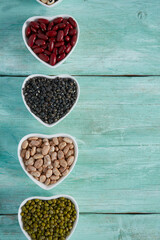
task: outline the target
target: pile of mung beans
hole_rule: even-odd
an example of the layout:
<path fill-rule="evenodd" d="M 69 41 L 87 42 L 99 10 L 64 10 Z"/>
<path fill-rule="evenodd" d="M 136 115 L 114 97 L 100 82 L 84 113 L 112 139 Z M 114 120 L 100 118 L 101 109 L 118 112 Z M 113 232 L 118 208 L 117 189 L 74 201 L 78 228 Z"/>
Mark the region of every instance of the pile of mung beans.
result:
<path fill-rule="evenodd" d="M 30 174 L 38 181 L 48 186 L 56 183 L 63 177 L 68 175 L 73 164 L 75 160 L 75 147 L 72 139 L 65 137 L 55 137 L 51 139 L 45 138 L 41 138 L 34 136 L 24 141 L 21 146 L 21 156 L 23 160 L 25 168 L 28 172 Z"/>
<path fill-rule="evenodd" d="M 23 229 L 28 233 L 32 240 L 64 240 L 70 235 L 71 231 L 72 230 L 77 217 L 77 214 L 75 206 L 71 200 L 63 197 L 61 197 L 61 198 L 49 200 L 34 199 L 27 201 L 25 205 L 21 207 L 21 216 L 23 225 Z"/>

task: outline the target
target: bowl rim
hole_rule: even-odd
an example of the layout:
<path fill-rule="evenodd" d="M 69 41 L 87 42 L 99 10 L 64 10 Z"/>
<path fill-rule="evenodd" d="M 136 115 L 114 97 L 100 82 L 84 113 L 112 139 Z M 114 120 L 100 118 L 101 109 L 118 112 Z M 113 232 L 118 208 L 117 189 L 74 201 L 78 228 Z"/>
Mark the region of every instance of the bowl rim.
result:
<path fill-rule="evenodd" d="M 66 74 L 62 74 L 54 76 L 50 76 L 41 74 L 31 74 L 33 75 L 29 75 L 23 82 L 21 89 L 21 94 L 23 102 L 25 106 L 32 116 L 42 124 L 47 127 L 52 127 L 56 125 L 65 119 L 73 110 L 76 106 L 78 102 L 80 95 L 80 86 L 78 82 L 75 78 L 70 75 Z M 29 79 L 33 78 L 36 77 L 44 77 L 49 79 L 53 79 L 53 80 L 58 77 L 63 78 L 70 78 L 76 82 L 77 86 L 77 98 L 74 104 L 67 114 L 61 118 L 56 122 L 52 124 L 48 124 L 44 122 L 38 117 L 33 113 L 32 112 L 27 104 L 23 93 L 23 89 L 26 83 Z"/>
<path fill-rule="evenodd" d="M 37 2 L 44 6 L 49 8 L 57 6 L 57 5 L 63 1 L 64 0 L 59 0 L 53 4 L 51 5 L 46 4 L 39 0 L 36 0 Z"/>
<path fill-rule="evenodd" d="M 75 199 L 69 195 L 61 194 L 60 195 L 56 195 L 51 197 L 46 197 L 36 196 L 30 197 L 24 200 L 20 205 L 18 211 L 18 221 L 21 229 L 24 234 L 27 238 L 29 240 L 31 240 L 31 238 L 28 234 L 23 228 L 23 226 L 21 214 L 21 209 L 25 204 L 27 201 L 35 199 L 47 200 L 56 199 L 62 197 L 64 197 L 71 200 L 75 206 L 77 214 L 77 217 L 70 234 L 66 239 L 66 240 L 70 239 L 70 238 L 73 234 L 77 226 L 79 219 L 79 207 Z"/>
<path fill-rule="evenodd" d="M 70 175 L 74 168 L 76 164 L 78 157 L 78 145 L 74 137 L 68 134 L 62 133 L 55 134 L 49 135 L 34 133 L 30 133 L 32 134 L 25 135 L 19 142 L 17 150 L 17 153 L 20 164 L 23 170 L 33 182 L 43 189 L 48 191 L 54 188 L 60 184 L 62 182 Z M 29 174 L 25 168 L 23 161 L 23 160 L 20 154 L 21 152 L 21 147 L 22 143 L 30 137 L 33 137 L 46 138 L 50 139 L 54 137 L 67 137 L 71 139 L 72 139 L 74 145 L 75 151 L 75 158 L 74 162 L 71 166 L 68 175 L 62 177 L 54 184 L 48 186 L 35 179 L 31 174 Z"/>
<path fill-rule="evenodd" d="M 79 25 L 77 21 L 72 15 L 62 14 L 61 15 L 51 16 L 53 17 L 39 16 L 34 16 L 27 19 L 24 23 L 22 29 L 22 34 L 23 40 L 26 46 L 32 55 L 42 63 L 47 66 L 53 69 L 58 67 L 59 66 L 64 62 L 65 62 L 75 49 L 77 45 L 79 40 L 80 30 Z M 77 25 L 77 39 L 76 43 L 72 48 L 70 52 L 69 52 L 65 58 L 58 63 L 57 63 L 53 66 L 48 63 L 45 62 L 38 57 L 28 45 L 27 42 L 27 38 L 25 33 L 26 27 L 27 27 L 29 22 L 34 21 L 40 18 L 44 18 L 50 21 L 51 20 L 53 20 L 59 17 L 68 18 L 70 17 L 74 19 L 76 21 Z"/>

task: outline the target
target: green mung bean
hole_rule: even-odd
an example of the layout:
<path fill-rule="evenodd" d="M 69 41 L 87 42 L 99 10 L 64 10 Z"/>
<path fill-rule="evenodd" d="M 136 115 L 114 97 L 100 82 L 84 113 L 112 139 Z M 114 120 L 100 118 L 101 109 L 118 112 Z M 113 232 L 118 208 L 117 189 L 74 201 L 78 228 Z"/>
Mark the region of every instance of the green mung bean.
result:
<path fill-rule="evenodd" d="M 75 207 L 75 206 L 71 200 L 63 197 L 60 198 L 51 200 L 47 200 L 35 199 L 27 201 L 25 205 L 22 208 L 21 216 L 22 218 L 23 226 L 24 230 L 28 233 L 32 240 L 65 240 L 70 233 L 76 220 L 77 214 Z"/>

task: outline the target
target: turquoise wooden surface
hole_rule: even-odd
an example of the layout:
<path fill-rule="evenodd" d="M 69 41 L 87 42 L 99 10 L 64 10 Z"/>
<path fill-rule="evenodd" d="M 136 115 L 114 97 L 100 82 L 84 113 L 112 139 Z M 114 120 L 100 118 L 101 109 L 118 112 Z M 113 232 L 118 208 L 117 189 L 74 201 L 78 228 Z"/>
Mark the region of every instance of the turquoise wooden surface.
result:
<path fill-rule="evenodd" d="M 1 52 L 0 56 L 3 61 L 3 68 L 0 69 L 0 74 L 21 75 L 31 74 L 36 72 L 49 74 L 70 73 L 79 75 L 106 75 L 110 74 L 114 75 L 121 74 L 160 74 L 160 67 L 159 27 L 160 25 L 159 17 L 160 7 L 159 0 L 149 1 L 151 0 L 116 0 L 112 1 L 108 0 L 90 0 L 86 1 L 64 0 L 62 4 L 52 9 L 45 8 L 36 2 L 36 0 L 26 0 L 28 1 L 15 0 L 13 5 L 10 0 L 1 1 L 0 20 L 1 40 L 0 38 Z M 65 13 L 73 15 L 79 23 L 81 31 L 79 44 L 73 54 L 62 67 L 53 70 L 39 63 L 29 52 L 23 43 L 21 35 L 21 29 L 25 20 L 31 16 L 39 15 L 50 16 Z"/>
<path fill-rule="evenodd" d="M 80 215 L 80 219 L 79 224 L 76 230 L 72 239 L 79 240 L 85 239 L 98 240 L 96 239 L 105 240 L 133 240 L 131 239 L 138 240 L 160 240 L 160 231 L 159 226 L 160 216 L 158 215 L 107 215 L 101 214 L 103 215 L 91 214 Z M 15 240 L 24 240 L 26 239 L 21 232 L 18 226 L 17 217 L 13 215 L 11 216 L 0 216 L 0 239 Z"/>
<path fill-rule="evenodd" d="M 160 100 L 160 76 L 159 19 L 160 4 L 158 0 L 151 1 L 121 0 L 110 1 L 106 0 L 94 0 L 82 1 L 64 0 L 62 4 L 52 9 L 46 9 L 33 0 L 24 1 L 16 0 L 12 3 L 7 0 L 0 3 L 0 40 L 1 48 L 0 57 L 1 61 L 0 74 L 1 91 L 0 98 L 0 240 L 21 240 L 25 239 L 19 227 L 17 220 L 17 213 L 19 205 L 25 198 L 36 195 L 43 196 L 50 196 L 62 193 L 72 195 L 78 202 L 80 209 L 80 220 L 76 231 L 72 238 L 76 240 L 159 240 L 160 232 L 159 228 L 160 216 L 160 163 L 159 159 L 160 147 Z M 79 147 L 79 159 L 73 172 L 60 186 L 48 192 L 41 189 L 29 180 L 21 168 L 17 156 L 17 146 L 20 139 L 25 135 L 32 132 L 51 134 L 63 132 L 73 135 L 77 140 Z M 53 75 L 65 73 L 75 75 L 81 87 L 81 95 L 76 108 L 67 118 L 56 126 L 49 129 L 43 126 L 32 117 L 23 104 L 20 92 L 23 81 L 27 74 L 39 73 Z M 23 43 L 21 35 L 21 28 L 24 21 L 32 15 L 39 15 L 50 16 L 64 13 L 71 14 L 77 19 L 80 25 L 81 33 L 79 43 L 71 57 L 59 68 L 52 70 L 39 63 L 27 50 Z"/>

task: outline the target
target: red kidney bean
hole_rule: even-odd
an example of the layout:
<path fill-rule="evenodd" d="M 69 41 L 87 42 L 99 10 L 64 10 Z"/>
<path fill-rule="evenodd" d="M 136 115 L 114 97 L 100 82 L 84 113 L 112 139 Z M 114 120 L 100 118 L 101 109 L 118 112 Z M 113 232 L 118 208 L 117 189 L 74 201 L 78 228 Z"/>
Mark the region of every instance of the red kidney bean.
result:
<path fill-rule="evenodd" d="M 77 26 L 77 25 L 76 21 L 72 18 L 70 17 L 68 20 L 73 27 L 76 28 Z"/>
<path fill-rule="evenodd" d="M 54 54 L 51 54 L 50 59 L 50 63 L 49 61 L 50 65 L 54 66 L 56 63 L 57 59 L 56 54 L 52 53 Z"/>
<path fill-rule="evenodd" d="M 64 36 L 67 36 L 69 32 L 69 28 L 70 30 L 69 26 L 66 26 L 65 30 L 64 28 Z"/>
<path fill-rule="evenodd" d="M 77 35 L 74 35 L 71 40 L 71 42 L 72 48 L 76 43 L 77 39 Z"/>
<path fill-rule="evenodd" d="M 28 26 L 26 29 L 26 36 L 28 37 L 31 33 L 31 28 Z"/>
<path fill-rule="evenodd" d="M 72 36 L 77 34 L 77 30 L 76 29 L 72 29 L 69 31 L 69 35 Z"/>
<path fill-rule="evenodd" d="M 53 52 L 56 56 L 58 53 L 58 48 L 54 48 L 53 51 Z"/>
<path fill-rule="evenodd" d="M 32 48 L 33 49 L 38 48 L 38 46 L 37 45 L 33 45 Z"/>
<path fill-rule="evenodd" d="M 55 45 L 56 49 L 58 47 L 60 47 L 64 45 L 64 41 L 60 42 L 56 42 Z"/>
<path fill-rule="evenodd" d="M 66 48 L 65 44 L 63 47 L 62 45 L 59 49 L 59 55 L 65 52 Z"/>
<path fill-rule="evenodd" d="M 51 52 L 47 50 L 46 51 L 45 49 L 44 54 L 47 54 L 49 57 L 51 54 Z"/>
<path fill-rule="evenodd" d="M 63 23 L 59 23 L 61 24 L 58 24 L 58 28 L 61 29 L 65 28 L 66 26 L 67 25 Z"/>
<path fill-rule="evenodd" d="M 38 34 L 43 34 L 42 30 L 40 28 L 38 31 Z"/>
<path fill-rule="evenodd" d="M 28 42 L 29 47 L 33 48 L 31 47 L 33 46 L 36 39 L 36 34 L 33 34 L 29 37 Z"/>
<path fill-rule="evenodd" d="M 49 62 L 49 57 L 46 55 L 42 53 L 38 55 L 40 59 L 46 62 Z"/>
<path fill-rule="evenodd" d="M 48 47 L 48 49 L 51 53 L 53 51 L 54 45 L 54 41 L 53 40 L 49 42 Z"/>
<path fill-rule="evenodd" d="M 63 30 L 59 30 L 57 36 L 57 41 L 59 42 L 63 41 L 64 35 L 64 34 Z"/>
<path fill-rule="evenodd" d="M 52 30 L 55 31 L 57 31 L 59 27 L 58 28 L 58 24 L 54 26 Z"/>
<path fill-rule="evenodd" d="M 73 26 L 69 23 L 67 23 L 67 27 L 68 25 L 70 29 L 73 29 Z"/>
<path fill-rule="evenodd" d="M 64 53 L 60 55 L 59 55 L 57 59 L 58 62 L 62 60 L 66 57 L 66 54 Z"/>
<path fill-rule="evenodd" d="M 55 42 L 56 40 L 56 39 L 52 37 L 53 38 L 49 38 L 49 41 L 51 41 Z"/>
<path fill-rule="evenodd" d="M 48 29 L 46 30 L 51 31 L 54 24 L 53 20 L 52 22 L 49 23 L 48 28 Z"/>
<path fill-rule="evenodd" d="M 41 18 L 37 20 L 39 21 L 38 22 L 46 24 L 50 23 L 49 22 L 49 20 Z"/>
<path fill-rule="evenodd" d="M 46 44 L 47 43 L 43 40 L 39 39 L 35 41 L 35 44 L 39 46 L 42 46 Z"/>
<path fill-rule="evenodd" d="M 48 40 L 48 37 L 44 34 L 40 33 L 36 35 L 38 36 L 37 37 L 44 40 Z"/>
<path fill-rule="evenodd" d="M 63 19 L 63 23 L 67 24 L 68 20 L 67 19 Z"/>
<path fill-rule="evenodd" d="M 68 36 L 66 36 L 65 39 L 65 41 L 69 42 L 70 41 L 70 37 Z"/>
<path fill-rule="evenodd" d="M 49 31 L 45 34 L 49 37 L 53 37 L 57 35 L 57 32 L 55 31 Z"/>
<path fill-rule="evenodd" d="M 45 23 L 40 23 L 40 28 L 43 30 L 41 31 L 46 31 L 47 28 Z"/>
<path fill-rule="evenodd" d="M 33 28 L 38 29 L 39 29 L 39 24 L 36 22 L 32 21 L 30 24 Z"/>
<path fill-rule="evenodd" d="M 63 20 L 63 18 L 61 17 L 58 18 L 53 20 L 54 23 L 57 24 L 62 22 Z"/>
<path fill-rule="evenodd" d="M 65 52 L 68 54 L 71 50 L 72 48 L 71 44 L 69 44 L 71 43 L 67 44 Z"/>
<path fill-rule="evenodd" d="M 37 33 L 37 29 L 36 29 L 31 26 L 31 30 L 33 33 Z"/>
<path fill-rule="evenodd" d="M 48 48 L 47 47 L 47 44 L 46 44 L 41 47 L 44 49 Z"/>
<path fill-rule="evenodd" d="M 38 48 L 40 47 L 36 48 L 32 51 L 34 51 L 34 53 L 38 54 L 39 53 L 43 53 L 44 51 L 44 49 L 42 48 Z"/>

